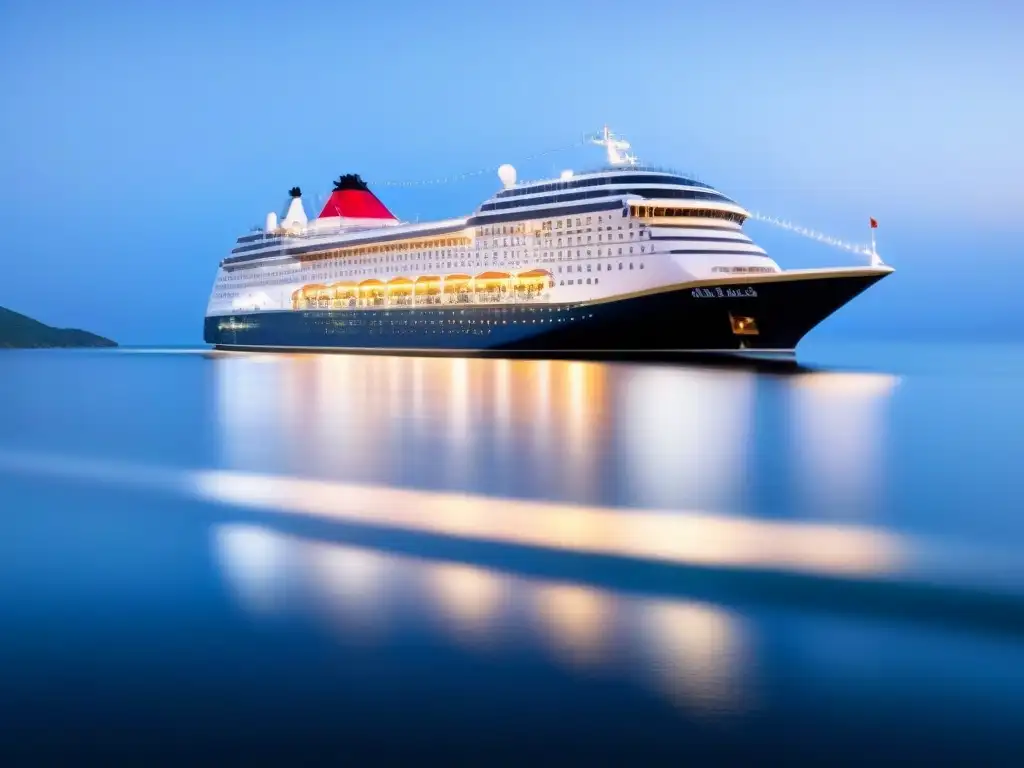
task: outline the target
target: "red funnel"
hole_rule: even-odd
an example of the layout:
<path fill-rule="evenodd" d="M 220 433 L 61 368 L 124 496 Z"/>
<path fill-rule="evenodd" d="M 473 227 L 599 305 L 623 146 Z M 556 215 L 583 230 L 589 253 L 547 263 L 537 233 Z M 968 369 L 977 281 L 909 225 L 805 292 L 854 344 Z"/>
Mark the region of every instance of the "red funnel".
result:
<path fill-rule="evenodd" d="M 319 218 L 336 217 L 371 219 L 396 219 L 391 213 L 368 188 L 358 175 L 350 174 L 341 177 L 335 184 L 335 188 L 319 215 Z"/>

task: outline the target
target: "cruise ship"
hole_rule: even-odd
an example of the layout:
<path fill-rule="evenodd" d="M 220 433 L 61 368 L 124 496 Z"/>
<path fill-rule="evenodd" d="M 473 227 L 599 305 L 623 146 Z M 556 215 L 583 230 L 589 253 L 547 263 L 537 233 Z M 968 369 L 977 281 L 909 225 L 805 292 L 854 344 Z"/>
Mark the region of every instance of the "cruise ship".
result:
<path fill-rule="evenodd" d="M 262 229 L 242 235 L 220 264 L 205 318 L 204 341 L 226 350 L 287 350 L 559 356 L 710 354 L 793 360 L 797 344 L 813 327 L 893 270 L 874 255 L 867 266 L 784 270 L 743 231 L 750 212 L 726 195 L 691 176 L 639 164 L 628 142 L 606 129 L 590 140 L 605 149 L 607 165 L 589 172 L 563 171 L 558 178 L 520 183 L 510 164 L 497 169 L 501 188 L 468 216 L 430 222 L 404 222 L 396 218 L 357 174 L 341 175 L 316 218 L 308 219 L 299 187 L 293 188 L 282 218 L 271 212 Z"/>

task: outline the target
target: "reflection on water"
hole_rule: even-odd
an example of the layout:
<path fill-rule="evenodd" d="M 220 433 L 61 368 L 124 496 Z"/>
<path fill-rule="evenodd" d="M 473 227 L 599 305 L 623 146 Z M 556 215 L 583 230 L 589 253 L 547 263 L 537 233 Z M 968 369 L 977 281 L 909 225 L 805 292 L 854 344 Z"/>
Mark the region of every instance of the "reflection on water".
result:
<path fill-rule="evenodd" d="M 693 503 L 716 508 L 740 506 L 744 479 L 748 472 L 756 374 L 742 371 L 700 370 L 683 370 L 666 367 L 641 368 L 631 370 L 623 390 L 622 407 L 618 410 L 618 434 L 628 469 L 628 481 L 631 494 L 646 505 L 672 506 L 687 498 Z"/>
<path fill-rule="evenodd" d="M 266 536 L 262 530 L 253 527 L 247 528 L 240 527 L 221 540 L 222 558 L 231 562 L 232 567 L 225 570 L 225 574 L 239 599 L 251 612 L 269 614 L 279 611 L 286 603 L 285 595 L 286 583 L 284 578 L 291 569 L 285 559 L 293 554 L 280 537 Z"/>
<path fill-rule="evenodd" d="M 640 622 L 644 636 L 657 639 L 647 646 L 653 677 L 657 685 L 678 703 L 695 708 L 717 711 L 736 711 L 740 702 L 750 707 L 750 682 L 743 677 L 751 665 L 748 631 L 743 631 L 744 625 L 736 615 L 707 604 L 692 602 L 646 600 L 641 606 Z"/>
<path fill-rule="evenodd" d="M 321 355 L 227 355 L 214 360 L 221 395 L 219 421 L 225 463 L 232 470 L 198 473 L 198 493 L 222 502 L 454 537 L 582 552 L 730 567 L 769 567 L 819 573 L 884 574 L 901 568 L 908 556 L 902 543 L 882 530 L 836 524 L 835 515 L 870 505 L 885 467 L 880 457 L 884 408 L 896 381 L 885 375 L 821 373 L 769 376 L 751 370 L 649 365 L 610 365 L 584 362 Z M 796 479 L 811 515 L 826 518 L 820 524 L 760 518 L 748 508 L 761 452 L 786 459 L 770 482 Z M 783 393 L 791 406 L 786 441 L 760 435 L 756 428 L 760 392 Z"/>
<path fill-rule="evenodd" d="M 878 507 L 884 466 L 883 445 L 888 403 L 896 383 L 895 377 L 877 374 L 845 374 L 813 373 L 795 378 L 791 387 L 795 466 L 803 493 L 813 507 L 828 515 L 865 516 Z"/>
<path fill-rule="evenodd" d="M 700 511 L 616 508 L 435 491 L 222 470 L 185 471 L 125 463 L 0 451 L 0 471 L 19 473 L 166 492 L 279 516 L 298 516 L 363 528 L 430 536 L 442 540 L 554 552 L 602 556 L 717 569 L 752 569 L 849 578 L 907 577 L 924 565 L 949 562 L 949 548 L 935 549 L 900 534 L 862 525 L 765 519 Z"/>
<path fill-rule="evenodd" d="M 772 376 L 747 370 L 647 365 L 619 365 L 582 362 L 324 355 L 233 355 L 215 356 L 221 450 L 226 468 L 421 487 L 435 487 L 579 502 L 669 508 L 701 507 L 724 511 L 746 511 L 755 495 L 750 489 L 764 456 L 780 457 L 774 482 L 797 481 L 802 513 L 833 516 L 870 508 L 884 477 L 885 408 L 897 381 L 890 375 L 828 372 Z M 759 424 L 760 393 L 781 393 L 789 408 L 786 425 Z"/>
<path fill-rule="evenodd" d="M 280 514 L 294 514 L 338 522 L 424 534 L 458 540 L 655 561 L 692 566 L 712 566 L 722 568 L 760 568 L 799 573 L 870 577 L 901 573 L 916 554 L 902 536 L 863 526 L 768 520 L 723 515 L 710 512 L 618 509 L 475 495 L 447 493 L 236 472 L 201 471 L 190 475 L 191 491 L 204 499 Z"/>
<path fill-rule="evenodd" d="M 460 638 L 484 643 L 497 634 L 497 617 L 507 599 L 505 583 L 487 570 L 456 563 L 439 563 L 431 566 L 424 575 L 424 581 L 428 585 L 441 616 L 448 625 L 454 628 Z"/>
<path fill-rule="evenodd" d="M 869 743 L 912 758 L 933 751 L 965 764 L 994 764 L 966 753 L 982 744 L 1018 755 L 1024 698 L 1024 570 L 1020 547 L 1020 411 L 992 405 L 1014 402 L 1024 361 L 1019 351 L 1012 377 L 946 367 L 956 375 L 907 373 L 904 380 L 842 373 L 760 374 L 740 370 L 586 363 L 331 356 L 66 354 L 41 352 L 4 355 L 0 395 L 0 521 L 3 525 L 4 679 L 10 735 L 74 732 L 120 744 L 128 722 L 145 739 L 161 726 L 169 744 L 205 734 L 259 750 L 289 742 L 319 751 L 332 742 L 351 763 L 355 742 L 375 751 L 392 743 L 421 758 L 430 743 L 466 744 L 528 764 L 547 743 L 570 747 L 577 762 L 795 763 L 796 754 L 826 764 Z M 636 744 L 665 749 L 662 760 L 638 760 Z"/>
<path fill-rule="evenodd" d="M 346 629 L 350 636 L 360 635 L 367 639 L 376 639 L 386 630 L 384 613 L 380 610 L 387 586 L 388 573 L 384 562 L 370 551 L 354 549 L 344 552 L 328 547 L 320 547 L 297 553 L 305 559 L 304 569 L 323 589 L 318 598 L 329 601 L 335 608 L 335 617 Z M 268 565 L 268 572 L 272 575 L 276 574 L 272 565 Z M 287 581 L 289 573 L 279 574 Z M 266 535 L 261 529 L 255 529 L 262 535 Z"/>
<path fill-rule="evenodd" d="M 546 584 L 537 586 L 532 591 L 532 599 L 542 627 L 556 653 L 570 663 L 586 666 L 599 663 L 606 652 L 611 620 L 609 600 L 606 592 L 584 586 L 571 584 Z"/>
<path fill-rule="evenodd" d="M 575 673 L 633 681 L 694 712 L 715 715 L 739 713 L 749 708 L 754 671 L 748 623 L 729 611 L 703 603 L 632 596 L 582 585 L 507 575 L 480 567 L 383 554 L 369 549 L 309 540 L 250 525 L 222 525 L 215 528 L 214 541 L 221 568 L 241 605 L 263 616 L 271 605 L 279 613 L 309 612 L 349 640 L 363 636 L 368 628 L 376 629 L 378 641 L 388 634 L 439 631 L 443 639 L 465 649 L 488 653 L 517 652 L 523 648 L 509 646 L 510 633 L 503 629 L 516 621 L 516 644 L 545 652 L 552 661 Z M 288 585 L 288 598 L 271 604 L 263 599 L 267 584 Z M 402 627 L 387 619 L 401 613 Z"/>

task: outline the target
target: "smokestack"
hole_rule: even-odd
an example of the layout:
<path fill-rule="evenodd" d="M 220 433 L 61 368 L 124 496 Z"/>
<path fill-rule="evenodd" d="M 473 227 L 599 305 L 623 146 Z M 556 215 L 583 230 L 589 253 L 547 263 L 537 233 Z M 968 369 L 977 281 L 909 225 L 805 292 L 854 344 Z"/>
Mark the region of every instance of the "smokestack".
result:
<path fill-rule="evenodd" d="M 281 223 L 283 227 L 288 229 L 304 227 L 308 224 L 308 219 L 303 206 L 301 198 L 301 191 L 299 187 L 295 187 L 290 190 L 289 194 L 291 199 L 285 217 Z"/>
<path fill-rule="evenodd" d="M 371 220 L 379 224 L 398 223 L 393 215 L 369 189 L 368 185 L 356 174 L 347 174 L 340 177 L 334 184 L 334 189 L 318 218 L 322 220 L 327 219 L 337 220 L 346 219 Z"/>

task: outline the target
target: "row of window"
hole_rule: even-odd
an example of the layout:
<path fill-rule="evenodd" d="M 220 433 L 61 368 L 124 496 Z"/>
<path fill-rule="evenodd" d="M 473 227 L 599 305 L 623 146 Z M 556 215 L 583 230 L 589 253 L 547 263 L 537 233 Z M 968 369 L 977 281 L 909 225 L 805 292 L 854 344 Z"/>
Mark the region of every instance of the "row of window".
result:
<path fill-rule="evenodd" d="M 733 273 L 737 274 L 754 273 L 773 273 L 779 271 L 774 267 L 752 266 L 716 266 L 712 268 L 712 272 L 719 273 Z"/>
<path fill-rule="evenodd" d="M 313 261 L 328 258 L 346 257 L 345 258 L 403 253 L 435 249 L 465 248 L 471 245 L 473 241 L 469 236 L 456 236 L 443 238 L 399 240 L 378 244 L 349 247 L 300 255 L 304 261 Z M 227 263 L 235 262 L 245 257 L 226 258 Z M 232 252 L 237 252 L 245 249 L 241 248 Z"/>
<path fill-rule="evenodd" d="M 709 185 L 686 177 L 647 173 L 645 174 L 619 174 L 611 176 L 592 178 L 568 179 L 560 181 L 537 185 L 530 185 L 499 192 L 495 197 L 502 198 L 517 197 L 522 195 L 598 186 L 651 183 L 664 184 L 674 184 L 709 189 L 714 189 Z"/>
<path fill-rule="evenodd" d="M 563 228 L 563 223 L 561 219 L 551 219 L 541 222 L 540 232 L 550 232 L 554 230 Z M 584 226 L 590 227 L 593 216 L 575 217 L 575 227 L 580 228 Z M 612 215 L 597 215 L 598 231 L 602 228 L 599 226 L 605 223 L 606 218 L 608 224 L 607 229 L 611 230 Z M 573 227 L 573 217 L 567 217 L 564 222 L 565 229 L 569 229 Z M 633 223 L 629 222 L 627 228 L 632 229 Z M 621 223 L 617 229 L 622 229 Z M 638 226 L 642 229 L 642 224 Z M 625 216 L 625 210 L 622 215 Z"/>
<path fill-rule="evenodd" d="M 483 227 L 478 227 L 476 230 L 476 236 L 489 235 L 506 235 L 525 234 L 527 230 L 525 222 L 517 222 L 517 223 L 502 225 L 501 226 L 495 225 Z"/>
<path fill-rule="evenodd" d="M 488 246 L 478 238 L 475 242 L 467 237 L 453 237 L 419 242 L 410 241 L 358 248 L 340 249 L 318 253 L 304 260 L 302 272 L 316 280 L 364 275 L 376 271 L 375 265 L 398 265 L 416 271 L 431 271 L 435 269 L 434 261 L 445 257 L 457 259 L 473 253 L 466 245 L 476 242 L 477 249 Z M 720 219 L 741 223 L 745 218 L 733 212 L 706 209 L 669 208 L 647 205 L 631 205 L 630 212 L 637 217 L 699 217 Z M 294 268 L 254 275 L 241 272 L 223 274 L 220 281 L 240 287 L 275 283 L 297 275 Z M 542 220 L 539 232 L 549 239 L 553 230 L 587 226 L 590 232 L 594 216 Z M 525 245 L 526 222 L 510 225 L 480 227 L 475 231 L 478 236 L 513 234 L 513 245 Z M 492 254 L 477 251 L 478 258 L 482 255 L 486 266 L 513 263 L 518 265 L 527 255 L 527 251 L 504 252 L 502 261 L 496 249 Z M 326 260 L 342 261 L 345 263 L 310 274 L 306 270 Z M 604 224 L 611 231 L 612 214 L 597 215 L 598 232 Z M 556 251 L 546 251 L 536 255 L 541 262 L 555 261 Z M 563 237 L 554 242 L 539 242 L 537 246 L 561 246 Z M 434 250 L 418 250 L 425 247 L 442 245 L 446 248 Z M 633 222 L 627 224 L 630 237 L 634 237 Z M 564 258 L 573 258 L 573 250 L 566 250 Z M 575 258 L 584 258 L 582 250 L 576 250 Z M 594 258 L 592 251 L 587 248 L 585 258 Z M 429 263 L 414 266 L 407 263 L 414 261 Z M 563 251 L 557 250 L 557 260 L 563 259 Z M 640 223 L 639 235 L 644 236 L 644 225 Z M 576 236 L 577 245 L 582 245 L 582 236 Z M 497 247 L 497 238 L 493 238 L 490 247 Z M 603 249 L 598 248 L 597 257 L 604 256 Z M 616 255 L 623 256 L 623 250 L 620 246 Z M 646 246 L 640 245 L 640 253 L 646 252 Z M 634 248 L 630 246 L 627 253 L 634 254 Z M 587 234 L 587 243 L 592 242 L 592 236 Z M 604 234 L 598 234 L 598 242 L 602 241 Z M 608 248 L 608 256 L 613 256 L 612 249 Z M 509 238 L 504 238 L 503 243 L 507 245 Z M 625 236 L 620 231 L 619 240 Z"/>
<path fill-rule="evenodd" d="M 477 238 L 475 245 L 476 250 L 490 248 L 524 245 L 528 245 L 525 237 L 507 237 L 501 238 L 501 243 L 497 237 L 492 238 L 489 246 L 485 238 Z M 632 240 L 635 236 L 644 237 L 650 237 L 651 233 L 642 229 L 632 231 L 632 224 L 625 233 L 619 226 L 618 240 L 623 240 L 627 233 Z M 538 230 L 535 234 L 535 244 L 547 238 L 546 245 L 550 247 L 550 239 L 553 234 L 549 231 Z M 603 242 L 606 237 L 598 226 L 598 242 Z M 583 244 L 583 235 L 576 235 L 576 244 Z M 594 236 L 587 234 L 586 243 L 592 242 Z M 567 245 L 572 245 L 572 238 L 570 235 L 566 240 Z M 611 242 L 614 238 L 612 234 L 607 234 L 607 241 Z M 558 246 L 562 246 L 562 239 L 560 236 L 557 241 Z M 612 228 L 608 226 L 606 230 L 610 232 Z M 591 232 L 592 228 L 588 228 L 586 232 Z"/>
<path fill-rule="evenodd" d="M 504 235 L 520 235 L 527 234 L 527 227 L 523 222 L 512 225 L 497 225 L 477 227 L 475 233 L 477 238 Z M 571 229 L 574 225 L 574 217 L 566 217 L 563 222 L 562 218 L 556 219 L 550 219 L 540 222 L 540 230 L 534 230 L 533 234 L 540 232 L 551 231 L 555 229 Z M 591 227 L 594 217 L 589 215 L 584 217 L 575 217 L 575 227 L 580 229 L 584 226 Z M 614 217 L 609 213 L 596 216 L 598 225 L 611 223 Z M 629 223 L 628 228 L 632 229 L 633 224 Z"/>
<path fill-rule="evenodd" d="M 587 263 L 585 271 L 589 273 L 593 271 L 613 271 L 613 265 L 609 263 L 604 264 L 598 263 L 596 265 Z M 636 264 L 632 262 L 619 262 L 617 267 L 619 271 L 639 269 L 645 269 L 643 261 Z M 573 265 L 559 265 L 557 269 L 558 274 L 573 273 Z M 577 279 L 560 280 L 559 285 L 584 284 L 584 278 Z M 229 298 L 235 294 L 221 293 L 214 293 L 214 298 Z M 584 264 L 576 265 L 575 273 L 584 272 Z M 593 284 L 597 284 L 600 280 L 594 277 Z M 591 284 L 591 279 L 586 277 L 586 284 Z M 463 263 L 462 267 L 470 266 Z M 447 267 L 453 267 L 450 262 Z M 479 261 L 476 266 L 481 267 Z M 774 271 L 770 269 L 763 271 Z M 751 271 L 755 271 L 752 267 Z"/>
<path fill-rule="evenodd" d="M 341 263 L 326 265 L 331 272 L 323 272 L 324 277 L 362 274 L 369 271 L 360 267 L 379 265 L 402 265 L 405 269 L 430 270 L 434 268 L 433 260 L 464 257 L 474 252 L 464 247 L 455 248 L 437 251 L 401 252 L 395 254 L 340 260 L 346 255 L 347 250 L 334 250 L 317 254 L 317 258 L 304 260 L 302 267 L 306 269 L 318 267 L 318 262 L 329 260 Z M 276 282 L 272 278 L 293 276 L 299 267 L 295 265 L 286 271 L 266 273 L 229 272 L 222 275 L 221 280 L 228 283 L 261 284 Z M 527 250 L 504 251 L 504 258 L 526 259 Z M 490 255 L 485 252 L 476 253 L 478 257 L 498 259 L 499 254 L 496 249 Z M 555 259 L 555 252 L 544 251 L 539 257 L 546 261 Z M 556 247 L 562 246 L 562 238 L 558 238 L 556 243 L 537 243 L 541 246 Z M 636 231 L 642 238 L 646 234 L 641 230 L 633 230 L 630 222 L 629 236 L 633 237 Z M 512 237 L 513 244 L 523 244 L 524 237 Z M 349 271 L 338 273 L 338 266 L 350 267 Z M 546 221 L 541 224 L 550 228 L 556 224 L 552 221 Z M 428 261 L 427 265 L 415 266 L 410 263 Z M 572 251 L 567 249 L 565 258 L 572 258 Z M 582 251 L 576 250 L 576 258 L 583 258 Z M 592 250 L 586 249 L 586 258 L 592 257 Z M 582 245 L 582 236 L 577 236 L 577 245 Z M 563 252 L 558 250 L 557 259 L 563 259 Z M 597 256 L 603 256 L 603 249 L 597 249 Z M 582 219 L 576 218 L 577 226 L 581 226 Z M 587 235 L 587 243 L 592 242 L 592 235 Z M 623 255 L 623 248 L 618 248 L 618 255 Z M 634 248 L 630 245 L 628 252 L 632 255 Z M 587 225 L 592 221 L 589 215 L 586 219 Z M 640 251 L 645 252 L 646 246 L 640 246 Z M 567 225 L 571 225 L 573 219 L 567 219 Z M 599 234 L 598 238 L 600 242 L 605 235 Z M 604 223 L 599 215 L 598 224 Z M 503 243 L 508 244 L 509 238 L 505 238 Z M 487 247 L 486 243 L 479 243 L 482 247 Z M 613 255 L 610 247 L 607 255 Z M 610 241 L 613 235 L 607 235 Z M 319 278 L 319 272 L 313 276 Z"/>
<path fill-rule="evenodd" d="M 553 245 L 550 240 L 551 234 L 545 233 L 546 242 L 541 243 L 542 247 L 552 247 L 550 246 L 561 247 L 563 244 L 563 238 L 559 237 Z M 631 239 L 636 235 L 642 238 L 645 236 L 650 237 L 650 233 L 629 231 L 628 235 Z M 583 236 L 577 235 L 575 245 L 583 245 Z M 586 235 L 586 245 L 592 243 L 593 235 Z M 565 238 L 567 247 L 573 245 L 572 237 Z M 598 242 L 604 242 L 606 237 L 602 234 L 598 234 Z M 618 232 L 618 239 L 620 241 L 624 239 L 624 233 Z M 610 233 L 607 237 L 607 242 L 613 242 L 613 237 Z"/>
<path fill-rule="evenodd" d="M 485 255 L 483 259 L 466 259 L 444 262 L 431 263 L 403 268 L 410 273 L 422 272 L 427 273 L 445 269 L 504 267 L 509 266 L 522 266 L 526 264 L 525 253 L 522 259 L 513 258 L 511 254 L 500 260 L 495 252 L 493 260 Z M 374 275 L 380 274 L 377 270 L 361 269 L 336 269 L 300 274 L 293 273 L 288 277 L 314 281 Z M 596 253 L 590 249 L 574 251 L 556 252 L 544 252 L 543 257 L 535 260 L 531 263 L 552 263 L 558 260 L 581 260 L 605 258 L 614 256 L 610 248 L 606 256 L 599 248 Z M 235 285 L 230 286 L 218 284 L 218 287 L 241 289 L 265 285 L 280 284 L 282 280 L 263 276 L 259 276 L 254 279 Z M 564 269 L 571 271 L 573 266 L 558 266 L 559 273 Z M 626 255 L 620 247 L 617 255 L 621 256 Z M 640 246 L 639 253 L 645 253 L 645 246 Z M 633 255 L 635 249 L 629 248 L 628 255 Z M 587 271 L 591 271 L 593 265 L 587 264 Z M 596 264 L 598 272 L 602 269 L 601 264 Z M 581 264 L 577 271 L 584 270 Z M 618 269 L 623 269 L 621 261 Z M 605 268 L 611 270 L 609 263 Z"/>
<path fill-rule="evenodd" d="M 602 264 L 598 263 L 596 266 L 596 271 L 612 271 L 613 267 L 611 263 Z M 565 272 L 570 273 L 574 272 L 572 264 L 564 268 Z M 576 265 L 575 272 L 584 272 L 583 265 Z M 621 271 L 624 269 L 624 262 L 618 262 L 618 270 Z M 591 273 L 593 264 L 586 264 L 586 271 Z M 634 270 L 634 262 L 628 262 L 628 270 Z M 563 267 L 558 265 L 557 272 L 563 274 Z M 639 269 L 644 269 L 644 264 L 641 260 L 639 264 Z"/>
<path fill-rule="evenodd" d="M 544 251 L 535 262 L 544 263 L 565 260 L 579 260 L 605 258 L 614 256 L 633 255 L 636 250 L 631 246 L 625 254 L 623 248 L 616 249 L 618 254 L 613 254 L 612 249 L 591 249 Z M 291 273 L 288 277 L 303 279 L 324 280 L 373 274 L 377 274 L 376 270 L 358 268 L 348 269 L 341 268 L 324 270 L 308 273 Z M 483 254 L 482 260 L 478 257 L 475 261 L 475 266 L 484 268 L 494 266 L 519 265 L 526 262 L 526 252 L 505 252 L 501 258 L 496 250 L 493 255 Z M 413 273 L 418 272 L 431 272 L 446 268 L 473 268 L 474 259 L 457 259 L 453 261 L 430 262 L 426 264 L 403 266 L 403 270 Z M 279 283 L 283 281 L 268 275 L 258 275 L 234 287 L 240 288 Z M 640 245 L 638 251 L 642 254 L 647 252 L 646 246 Z M 235 281 L 235 275 L 228 278 Z M 563 267 L 559 265 L 558 270 L 562 271 Z M 588 264 L 587 272 L 592 268 Z M 611 264 L 606 267 L 611 270 Z"/>
<path fill-rule="evenodd" d="M 634 217 L 647 218 L 684 217 L 719 219 L 741 224 L 745 221 L 745 217 L 737 213 L 729 211 L 710 209 L 669 208 L 665 207 L 638 204 L 629 206 Z"/>
<path fill-rule="evenodd" d="M 487 246 L 478 238 L 500 234 L 521 235 L 512 237 L 512 245 L 525 244 L 526 224 L 522 222 L 516 224 L 477 228 L 478 239 L 474 240 L 464 236 L 420 241 L 410 241 L 354 248 L 339 249 L 317 253 L 304 258 L 304 263 L 343 258 L 355 264 L 366 265 L 370 264 L 400 262 L 453 255 L 453 250 L 460 253 L 467 250 L 468 246 L 475 244 L 477 248 Z M 639 205 L 633 205 L 630 209 L 631 213 L 638 218 L 651 217 L 689 216 L 722 219 L 741 223 L 745 218 L 733 212 L 703 209 L 668 208 Z M 541 222 L 540 232 L 547 233 L 563 227 L 563 219 L 552 219 Z M 611 230 L 612 215 L 597 215 L 598 230 L 607 222 L 606 229 Z M 593 216 L 575 217 L 575 228 L 592 225 Z M 566 217 L 564 221 L 565 229 L 571 228 L 574 223 L 573 217 Z M 633 222 L 628 222 L 629 237 L 633 237 Z M 497 247 L 497 238 L 492 238 L 491 247 Z M 577 236 L 577 244 L 582 244 L 581 236 Z M 592 241 L 592 235 L 587 235 L 587 242 Z M 624 233 L 619 233 L 619 239 L 624 239 Z M 598 240 L 602 240 L 604 236 L 599 233 Z M 639 229 L 643 237 L 643 224 Z M 502 243 L 508 245 L 508 237 Z"/>
<path fill-rule="evenodd" d="M 703 200 L 711 200 L 723 202 L 733 202 L 718 192 L 672 189 L 639 188 L 629 188 L 618 190 L 602 189 L 560 194 L 525 200 L 516 200 L 486 203 L 479 210 L 483 212 L 529 206 L 540 206 L 585 199 L 625 195 L 637 195 L 648 198 L 661 198 Z"/>

